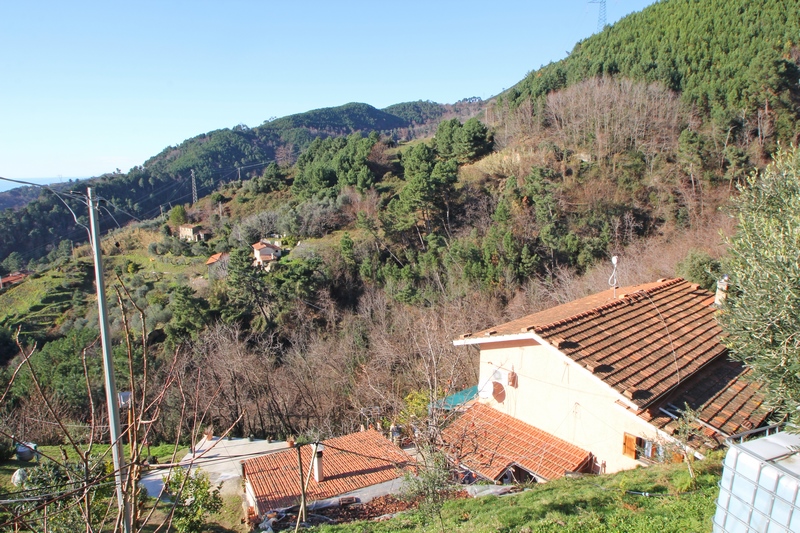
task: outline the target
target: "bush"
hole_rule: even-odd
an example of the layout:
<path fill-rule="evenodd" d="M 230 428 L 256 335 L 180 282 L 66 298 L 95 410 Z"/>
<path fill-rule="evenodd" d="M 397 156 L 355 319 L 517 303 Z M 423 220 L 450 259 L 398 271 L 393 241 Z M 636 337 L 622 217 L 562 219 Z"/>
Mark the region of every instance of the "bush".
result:
<path fill-rule="evenodd" d="M 693 283 L 696 283 L 705 289 L 710 291 L 714 289 L 717 280 L 720 276 L 720 263 L 705 252 L 694 249 L 691 249 L 683 260 L 677 265 L 676 270 L 677 275 Z"/>
<path fill-rule="evenodd" d="M 165 480 L 165 484 L 175 507 L 173 524 L 179 533 L 198 533 L 204 531 L 208 515 L 218 513 L 222 507 L 222 500 L 218 486 L 212 489 L 208 475 L 200 471 L 195 471 L 194 475 L 182 469 L 173 469 L 169 480 Z"/>
<path fill-rule="evenodd" d="M 0 462 L 8 461 L 14 456 L 15 450 L 13 443 L 11 440 L 4 437 L 0 437 Z"/>

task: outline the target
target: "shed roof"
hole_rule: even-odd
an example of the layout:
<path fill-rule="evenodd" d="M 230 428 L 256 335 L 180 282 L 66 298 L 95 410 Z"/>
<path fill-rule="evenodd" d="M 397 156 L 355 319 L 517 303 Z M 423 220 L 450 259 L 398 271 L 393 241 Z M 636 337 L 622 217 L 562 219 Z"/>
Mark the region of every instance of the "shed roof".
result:
<path fill-rule="evenodd" d="M 395 479 L 403 475 L 405 471 L 413 462 L 412 458 L 373 429 L 326 440 L 321 443 L 325 446 L 323 454 L 324 480 L 318 483 L 311 475 L 307 492 L 308 501 L 325 499 Z M 244 461 L 245 476 L 252 486 L 260 512 L 288 507 L 299 503 L 300 493 L 297 449 L 290 449 Z M 304 473 L 307 474 L 312 457 L 313 445 L 301 446 Z"/>
<path fill-rule="evenodd" d="M 722 331 L 715 320 L 712 294 L 695 284 L 677 278 L 624 288 L 606 291 L 475 333 L 462 336 L 481 344 L 481 339 L 500 340 L 506 336 L 533 333 L 584 367 L 640 408 L 648 406 L 709 363 L 727 352 L 719 340 Z"/>
<path fill-rule="evenodd" d="M 583 470 L 592 461 L 590 453 L 553 435 L 480 403 L 476 403 L 442 432 L 442 438 L 451 459 L 464 465 L 471 470 L 490 480 L 498 480 L 510 466 L 517 465 L 546 480 L 562 477 L 565 473 Z"/>

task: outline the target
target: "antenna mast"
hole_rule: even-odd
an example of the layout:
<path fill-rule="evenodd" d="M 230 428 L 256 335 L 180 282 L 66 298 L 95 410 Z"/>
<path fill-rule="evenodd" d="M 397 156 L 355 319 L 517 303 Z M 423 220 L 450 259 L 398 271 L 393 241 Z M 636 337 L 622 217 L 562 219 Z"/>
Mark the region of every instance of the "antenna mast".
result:
<path fill-rule="evenodd" d="M 599 9 L 597 32 L 602 32 L 606 24 L 606 0 L 589 0 L 589 3 L 599 4 L 600 8 Z"/>

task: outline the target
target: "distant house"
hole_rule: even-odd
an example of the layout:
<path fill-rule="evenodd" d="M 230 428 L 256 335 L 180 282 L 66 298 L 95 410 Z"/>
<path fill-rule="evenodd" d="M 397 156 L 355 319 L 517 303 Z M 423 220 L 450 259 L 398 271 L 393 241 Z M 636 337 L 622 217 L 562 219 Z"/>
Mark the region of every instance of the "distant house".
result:
<path fill-rule="evenodd" d="M 411 457 L 375 430 L 368 430 L 322 441 L 323 448 L 312 458 L 313 445 L 305 445 L 300 448 L 304 471 L 313 470 L 306 493 L 306 501 L 310 502 L 356 494 L 361 489 L 371 487 L 374 492 L 379 485 L 389 492 L 399 488 L 400 479 L 413 464 Z M 298 452 L 293 448 L 243 461 L 242 465 L 245 482 L 245 501 L 251 520 L 261 521 L 268 512 L 287 508 L 299 504 L 300 497 Z"/>
<path fill-rule="evenodd" d="M 463 415 L 482 421 L 472 428 L 511 418 L 551 437 L 543 437 L 537 446 L 542 468 L 552 450 L 569 448 L 556 443 L 562 441 L 583 451 L 570 451 L 556 467 L 565 472 L 585 454 L 591 454 L 594 472 L 615 472 L 660 458 L 666 443 L 671 442 L 685 404 L 698 412 L 696 450 L 721 446 L 727 436 L 762 425 L 768 416 L 758 384 L 747 380 L 748 369 L 730 360 L 719 338 L 722 332 L 715 319 L 714 295 L 682 279 L 670 279 L 632 287 L 609 290 L 459 338 L 453 343 L 460 346 L 475 345 L 480 351 L 478 404 Z M 535 477 L 548 477 L 544 469 L 537 470 L 534 459 L 525 459 L 530 452 L 496 440 L 489 424 L 484 437 L 471 439 L 479 449 L 472 454 L 503 454 L 502 460 L 491 460 L 491 467 L 504 462 L 521 466 Z M 489 479 L 498 472 L 493 469 L 487 475 L 469 454 L 464 454 L 464 463 Z M 450 450 L 465 445 L 457 441 L 463 429 L 445 432 Z"/>
<path fill-rule="evenodd" d="M 15 272 L 1 278 L 0 279 L 0 289 L 20 282 L 26 278 L 29 274 L 19 272 Z"/>
<path fill-rule="evenodd" d="M 179 239 L 192 242 L 207 241 L 211 236 L 211 230 L 204 230 L 200 225 L 184 224 L 179 226 Z"/>
<path fill-rule="evenodd" d="M 281 257 L 282 249 L 277 245 L 266 240 L 262 240 L 252 245 L 254 253 L 254 266 L 265 267 L 269 263 L 277 260 Z"/>
<path fill-rule="evenodd" d="M 205 264 L 207 264 L 209 279 L 220 279 L 227 276 L 227 271 L 230 255 L 227 251 L 222 253 L 216 253 L 209 257 Z"/>

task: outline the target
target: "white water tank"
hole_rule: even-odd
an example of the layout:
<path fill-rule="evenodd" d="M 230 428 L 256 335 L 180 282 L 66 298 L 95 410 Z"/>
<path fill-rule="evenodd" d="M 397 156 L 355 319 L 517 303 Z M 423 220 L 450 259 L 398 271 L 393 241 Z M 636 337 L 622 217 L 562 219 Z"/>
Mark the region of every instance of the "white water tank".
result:
<path fill-rule="evenodd" d="M 713 524 L 713 533 L 749 533 L 754 532 L 777 533 L 800 533 L 800 435 L 780 432 L 762 438 L 738 444 L 732 444 L 725 457 L 724 466 Z"/>

